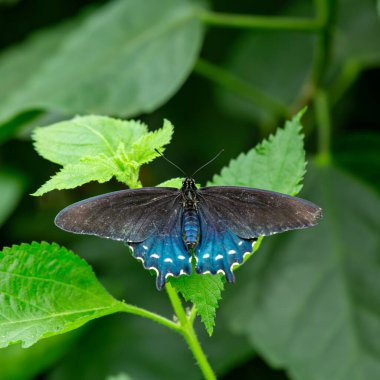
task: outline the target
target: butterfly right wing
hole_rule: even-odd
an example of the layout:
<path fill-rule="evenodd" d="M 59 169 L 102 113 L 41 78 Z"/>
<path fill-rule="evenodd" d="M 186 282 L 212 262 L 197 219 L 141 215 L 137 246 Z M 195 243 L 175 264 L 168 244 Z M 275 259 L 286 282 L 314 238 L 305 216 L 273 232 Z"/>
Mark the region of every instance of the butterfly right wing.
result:
<path fill-rule="evenodd" d="M 148 187 L 139 189 L 129 189 L 105 194 L 94 197 L 72 204 L 61 211 L 55 218 L 55 224 L 63 230 L 79 234 L 88 234 L 128 242 L 141 242 L 157 231 L 161 230 L 161 225 L 168 219 L 173 208 L 173 200 L 177 198 L 180 194 L 179 189 L 171 188 Z"/>

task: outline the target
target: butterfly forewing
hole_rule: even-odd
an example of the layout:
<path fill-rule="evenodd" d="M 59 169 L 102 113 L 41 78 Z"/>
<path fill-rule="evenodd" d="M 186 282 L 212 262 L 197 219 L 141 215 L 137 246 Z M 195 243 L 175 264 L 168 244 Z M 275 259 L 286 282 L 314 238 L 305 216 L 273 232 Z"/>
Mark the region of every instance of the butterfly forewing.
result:
<path fill-rule="evenodd" d="M 181 194 L 180 190 L 173 188 L 164 188 L 154 187 L 152 188 L 132 189 L 115 192 L 110 193 L 87 199 L 69 206 L 61 211 L 57 216 L 55 220 L 56 225 L 64 230 L 80 234 L 90 234 L 117 240 L 129 242 L 139 242 L 162 230 L 162 225 L 168 222 L 173 211 L 173 207 L 181 206 L 177 199 Z"/>
<path fill-rule="evenodd" d="M 242 187 L 220 186 L 200 188 L 198 191 L 200 207 L 207 208 L 217 215 L 215 219 L 224 224 L 234 233 L 241 238 L 250 239 L 294 229 L 299 229 L 309 227 L 315 225 L 321 216 L 321 209 L 312 203 L 299 198 L 269 191 Z"/>

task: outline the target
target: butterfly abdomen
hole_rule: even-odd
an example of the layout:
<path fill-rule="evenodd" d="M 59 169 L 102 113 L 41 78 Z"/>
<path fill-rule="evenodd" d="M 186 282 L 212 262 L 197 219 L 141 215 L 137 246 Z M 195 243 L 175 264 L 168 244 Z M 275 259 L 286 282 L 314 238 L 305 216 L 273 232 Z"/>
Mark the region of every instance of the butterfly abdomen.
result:
<path fill-rule="evenodd" d="M 183 240 L 186 245 L 188 249 L 194 248 L 199 241 L 200 230 L 199 225 L 199 221 L 196 209 L 192 208 L 185 208 L 183 216 L 182 228 L 182 232 Z"/>

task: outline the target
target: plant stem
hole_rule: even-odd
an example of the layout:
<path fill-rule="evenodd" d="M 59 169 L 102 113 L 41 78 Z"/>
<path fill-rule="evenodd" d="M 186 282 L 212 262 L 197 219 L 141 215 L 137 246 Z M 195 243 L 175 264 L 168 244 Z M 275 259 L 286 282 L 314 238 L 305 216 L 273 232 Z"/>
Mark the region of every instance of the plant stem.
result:
<path fill-rule="evenodd" d="M 234 28 L 260 29 L 271 30 L 295 31 L 310 32 L 315 32 L 320 30 L 321 26 L 318 20 L 306 18 L 283 17 L 263 16 L 255 16 L 236 14 L 217 13 L 209 11 L 206 11 L 201 13 L 201 20 L 206 24 L 216 26 Z"/>
<path fill-rule="evenodd" d="M 193 320 L 195 316 L 192 311 L 189 317 L 187 316 L 180 299 L 175 289 L 171 286 L 170 282 L 166 284 L 166 289 L 174 310 L 178 318 L 180 325 L 181 333 L 186 341 L 196 360 L 206 380 L 216 380 L 216 377 L 203 351 L 193 327 Z"/>
<path fill-rule="evenodd" d="M 173 330 L 182 334 L 182 330 L 180 326 L 176 323 L 162 316 L 144 309 L 136 306 L 131 305 L 124 303 L 120 303 L 120 305 L 119 310 L 123 312 L 134 314 L 151 320 L 156 322 Z"/>
<path fill-rule="evenodd" d="M 331 51 L 332 35 L 334 16 L 335 0 L 314 0 L 316 9 L 317 17 L 323 27 L 320 32 L 318 42 L 312 80 L 315 89 L 314 96 L 315 115 L 318 133 L 318 148 L 317 161 L 322 165 L 327 165 L 331 159 L 330 153 L 331 147 L 331 135 L 332 127 L 330 101 L 328 94 L 325 88 L 325 82 L 326 73 L 330 59 Z"/>
<path fill-rule="evenodd" d="M 322 89 L 318 89 L 315 94 L 314 99 L 315 112 L 316 120 L 318 127 L 318 154 L 316 160 L 322 167 L 330 163 L 331 159 L 330 155 L 331 145 L 331 126 L 330 107 L 328 95 L 326 91 Z"/>
<path fill-rule="evenodd" d="M 286 116 L 287 108 L 280 102 L 274 99 L 255 87 L 247 83 L 230 72 L 203 59 L 198 59 L 194 68 L 195 72 L 245 98 L 262 107 L 271 113 L 282 117 Z"/>

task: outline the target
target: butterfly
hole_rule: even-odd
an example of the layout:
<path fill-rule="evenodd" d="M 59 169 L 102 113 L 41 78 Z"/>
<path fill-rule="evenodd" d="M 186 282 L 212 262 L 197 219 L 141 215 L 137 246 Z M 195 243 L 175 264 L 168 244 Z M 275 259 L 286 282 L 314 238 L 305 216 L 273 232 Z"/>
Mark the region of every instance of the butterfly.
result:
<path fill-rule="evenodd" d="M 195 271 L 199 274 L 224 274 L 228 282 L 234 282 L 233 268 L 243 262 L 245 255 L 250 254 L 258 237 L 270 235 L 290 230 L 306 228 L 316 225 L 322 214 L 321 209 L 311 202 L 295 197 L 270 191 L 244 187 L 218 186 L 197 188 L 193 178 L 188 177 L 183 180 L 182 189 L 166 187 L 151 187 L 113 192 L 94 197 L 78 202 L 63 209 L 55 218 L 55 224 L 63 230 L 79 234 L 88 234 L 125 242 L 131 247 L 133 256 L 143 263 L 144 268 L 153 270 L 157 272 L 156 285 L 158 290 L 162 290 L 169 276 L 191 275 L 192 271 L 192 258 L 195 257 Z"/>

